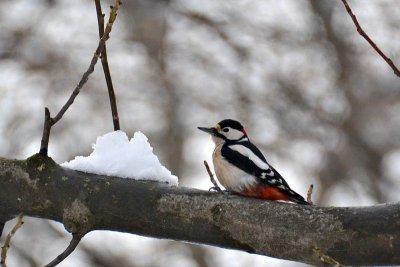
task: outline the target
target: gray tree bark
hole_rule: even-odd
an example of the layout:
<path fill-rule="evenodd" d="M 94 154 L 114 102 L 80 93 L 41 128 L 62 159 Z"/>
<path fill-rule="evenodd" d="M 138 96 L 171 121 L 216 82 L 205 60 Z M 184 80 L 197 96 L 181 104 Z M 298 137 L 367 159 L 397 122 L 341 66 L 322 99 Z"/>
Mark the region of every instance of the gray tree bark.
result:
<path fill-rule="evenodd" d="M 0 223 L 11 219 L 22 211 L 26 215 L 62 222 L 71 233 L 84 233 L 94 230 L 111 230 L 153 237 L 180 240 L 245 251 L 252 253 L 317 265 L 321 264 L 319 257 L 312 251 L 316 246 L 325 254 L 346 265 L 381 265 L 400 264 L 400 204 L 385 204 L 368 207 L 343 208 L 308 206 L 266 201 L 227 194 L 210 193 L 205 191 L 180 187 L 173 187 L 160 183 L 89 174 L 63 168 L 49 158 L 38 155 L 34 155 L 26 160 L 11 160 L 0 157 Z"/>

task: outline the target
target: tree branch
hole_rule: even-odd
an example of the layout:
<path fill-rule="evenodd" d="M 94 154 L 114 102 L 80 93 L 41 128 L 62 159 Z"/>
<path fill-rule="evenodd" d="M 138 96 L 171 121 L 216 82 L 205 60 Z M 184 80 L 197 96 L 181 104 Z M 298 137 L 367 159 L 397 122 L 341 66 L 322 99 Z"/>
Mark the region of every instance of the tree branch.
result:
<path fill-rule="evenodd" d="M 342 267 L 346 267 L 332 258 L 328 256 L 323 253 L 322 252 L 319 248 L 316 247 L 312 248 L 312 249 L 316 255 L 320 258 L 321 262 L 330 265 L 328 266 Z"/>
<path fill-rule="evenodd" d="M 48 146 L 50 134 L 50 130 L 52 125 L 52 120 L 51 118 L 49 109 L 46 107 L 45 108 L 44 125 L 43 129 L 43 133 L 41 143 L 40 154 L 46 156 L 47 156 L 48 152 Z"/>
<path fill-rule="evenodd" d="M 46 108 L 44 128 L 41 143 L 41 148 L 39 153 L 42 155 L 47 156 L 48 150 L 48 146 L 51 127 L 59 121 L 63 116 L 68 109 L 73 103 L 76 97 L 86 82 L 88 81 L 89 77 L 93 72 L 98 59 L 103 51 L 105 47 L 105 42 L 109 39 L 109 35 L 112 29 L 113 24 L 116 18 L 118 9 L 120 5 L 120 1 L 116 0 L 114 6 L 112 6 L 109 19 L 103 35 L 99 41 L 97 48 L 92 58 L 89 66 L 87 70 L 86 70 L 78 84 L 73 91 L 71 95 L 67 101 L 55 117 L 53 118 L 50 117 L 50 112 Z"/>
<path fill-rule="evenodd" d="M 89 174 L 62 168 L 50 159 L 37 154 L 23 161 L 0 158 L 0 221 L 7 221 L 20 211 L 27 215 L 64 222 L 66 229 L 73 233 L 97 230 L 108 230 L 125 232 L 153 237 L 187 241 L 240 250 L 273 257 L 319 265 L 321 261 L 312 249 L 317 247 L 325 255 L 345 265 L 391 265 L 400 264 L 398 253 L 400 249 L 400 203 L 363 207 L 345 208 L 309 206 L 267 201 L 227 194 L 217 194 L 195 189 L 168 186 L 161 183 Z"/>
<path fill-rule="evenodd" d="M 372 40 L 365 32 L 361 27 L 356 17 L 353 13 L 349 5 L 346 0 L 342 0 L 347 12 L 350 16 L 352 20 L 356 27 L 357 31 L 374 49 L 387 63 L 392 69 L 394 72 L 394 74 L 400 77 L 400 71 L 389 57 L 386 56 L 381 50 Z"/>
<path fill-rule="evenodd" d="M 120 126 L 118 113 L 115 94 L 108 62 L 106 44 L 104 44 L 104 48 L 101 54 L 101 61 L 105 77 L 109 95 L 111 109 L 114 128 L 115 131 L 120 130 Z M 100 0 L 95 0 L 97 18 L 98 22 L 99 36 L 100 40 L 103 36 L 104 32 L 104 15 L 102 11 Z"/>
<path fill-rule="evenodd" d="M 65 250 L 52 261 L 43 267 L 53 267 L 59 264 L 60 263 L 72 253 L 76 248 L 80 241 L 82 237 L 82 236 L 78 234 L 74 234 L 71 236 L 73 236 L 71 241 L 70 243 Z"/>
<path fill-rule="evenodd" d="M 14 236 L 17 231 L 23 224 L 23 213 L 20 213 L 20 216 L 19 214 L 17 222 L 15 225 L 9 234 L 8 234 L 4 243 L 4 245 L 1 250 L 1 259 L 0 263 L 1 267 L 6 267 L 6 260 L 8 249 L 9 249 L 12 237 Z"/>
<path fill-rule="evenodd" d="M 308 203 L 313 204 L 311 198 L 314 186 L 313 185 L 312 183 L 309 187 L 309 188 L 306 195 L 307 195 L 306 199 Z"/>
<path fill-rule="evenodd" d="M 88 81 L 90 74 L 94 72 L 94 67 L 97 63 L 98 59 L 103 51 L 105 46 L 105 42 L 109 39 L 109 35 L 112 29 L 113 24 L 116 18 L 118 9 L 120 5 L 120 1 L 116 0 L 115 5 L 111 8 L 109 20 L 107 24 L 106 28 L 102 37 L 99 41 L 97 48 L 93 56 L 90 64 L 88 68 L 84 74 L 68 100 L 64 106 L 61 109 L 58 114 L 54 117 L 52 121 L 52 126 L 59 121 L 69 107 L 74 101 L 74 100 L 79 93 L 84 84 Z"/>
<path fill-rule="evenodd" d="M 0 222 L 0 238 L 1 238 L 5 224 L 4 222 Z"/>

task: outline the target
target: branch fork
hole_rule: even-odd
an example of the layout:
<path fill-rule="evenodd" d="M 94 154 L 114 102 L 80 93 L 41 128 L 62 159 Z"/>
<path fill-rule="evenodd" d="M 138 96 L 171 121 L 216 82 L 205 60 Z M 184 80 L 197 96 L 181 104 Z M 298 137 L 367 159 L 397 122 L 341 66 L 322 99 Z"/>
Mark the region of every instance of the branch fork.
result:
<path fill-rule="evenodd" d="M 109 39 L 109 37 L 112 27 L 117 15 L 117 12 L 121 4 L 120 0 L 116 0 L 114 6 L 111 6 L 110 16 L 107 24 L 104 30 L 100 27 L 104 25 L 104 18 L 101 12 L 101 6 L 97 7 L 97 5 L 100 5 L 99 1 L 96 1 L 96 6 L 97 14 L 99 22 L 99 31 L 100 39 L 96 50 L 92 58 L 89 66 L 85 73 L 82 76 L 78 84 L 73 91 L 70 97 L 55 117 L 51 118 L 49 109 L 45 107 L 45 114 L 44 127 L 41 141 L 41 145 L 39 153 L 44 156 L 48 156 L 48 149 L 51 127 L 58 122 L 73 103 L 82 88 L 88 80 L 90 75 L 93 73 L 95 65 L 100 57 L 102 58 L 103 69 L 105 73 L 110 97 L 114 126 L 114 130 L 119 130 L 119 122 L 115 98 L 115 94 L 112 85 L 110 72 L 108 66 L 105 42 Z"/>

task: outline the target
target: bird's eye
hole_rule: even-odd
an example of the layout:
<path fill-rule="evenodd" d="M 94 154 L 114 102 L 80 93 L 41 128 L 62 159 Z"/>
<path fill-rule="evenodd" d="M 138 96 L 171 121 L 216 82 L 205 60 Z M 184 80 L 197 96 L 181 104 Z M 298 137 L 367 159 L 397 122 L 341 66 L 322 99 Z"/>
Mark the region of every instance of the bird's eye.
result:
<path fill-rule="evenodd" d="M 229 128 L 225 127 L 227 128 L 223 128 L 222 131 L 225 132 L 229 132 Z"/>

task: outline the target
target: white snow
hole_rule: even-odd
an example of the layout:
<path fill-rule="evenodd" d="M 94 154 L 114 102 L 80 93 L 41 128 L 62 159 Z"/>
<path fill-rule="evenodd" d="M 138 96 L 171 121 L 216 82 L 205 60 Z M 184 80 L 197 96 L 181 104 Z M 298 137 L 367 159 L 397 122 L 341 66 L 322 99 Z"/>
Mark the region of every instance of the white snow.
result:
<path fill-rule="evenodd" d="M 84 172 L 110 176 L 116 176 L 126 178 L 130 178 L 138 180 L 152 180 L 161 182 L 165 182 L 171 185 L 178 186 L 178 177 L 171 174 L 171 172 L 161 164 L 156 155 L 153 154 L 153 149 L 149 143 L 147 138 L 142 132 L 136 132 L 130 141 L 125 132 L 121 131 L 113 131 L 97 138 L 96 144 L 92 145 L 93 151 L 88 157 L 78 156 L 74 159 L 68 162 L 62 163 L 61 166 Z"/>

